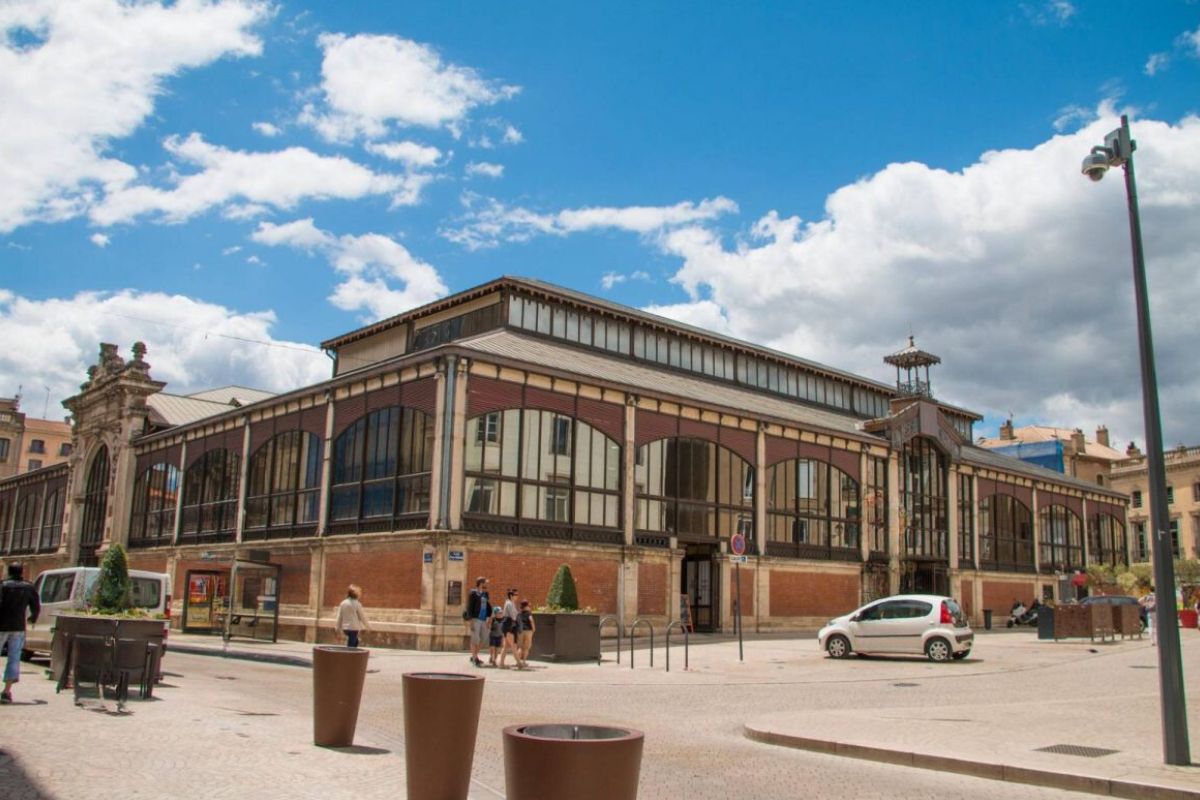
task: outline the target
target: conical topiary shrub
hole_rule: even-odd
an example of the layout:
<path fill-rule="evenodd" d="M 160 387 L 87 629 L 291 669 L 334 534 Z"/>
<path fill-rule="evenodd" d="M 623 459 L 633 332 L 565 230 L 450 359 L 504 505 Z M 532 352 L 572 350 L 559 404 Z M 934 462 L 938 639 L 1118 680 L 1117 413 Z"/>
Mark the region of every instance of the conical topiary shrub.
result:
<path fill-rule="evenodd" d="M 117 543 L 109 548 L 102 561 L 93 604 L 96 611 L 112 614 L 123 612 L 129 607 L 131 586 L 125 549 Z"/>
<path fill-rule="evenodd" d="M 559 567 L 553 580 L 547 598 L 547 606 L 553 609 L 564 611 L 576 611 L 579 607 L 576 587 L 572 574 L 568 565 L 564 564 Z"/>

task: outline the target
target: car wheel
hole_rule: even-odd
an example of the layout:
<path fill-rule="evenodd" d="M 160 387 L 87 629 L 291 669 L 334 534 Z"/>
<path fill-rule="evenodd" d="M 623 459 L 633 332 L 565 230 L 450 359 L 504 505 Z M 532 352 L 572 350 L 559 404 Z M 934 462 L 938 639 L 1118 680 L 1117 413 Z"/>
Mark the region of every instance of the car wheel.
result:
<path fill-rule="evenodd" d="M 953 653 L 953 658 L 956 660 L 961 660 L 966 658 L 970 654 L 970 650 L 966 650 L 961 652 Z"/>
<path fill-rule="evenodd" d="M 829 638 L 826 643 L 826 650 L 829 656 L 836 659 L 844 658 L 851 653 L 851 648 L 849 640 L 845 636 L 839 635 L 834 635 Z"/>
<path fill-rule="evenodd" d="M 1006 627 L 1011 629 L 1014 625 L 1013 619 L 1012 621 L 1011 617 L 1010 619 L 1006 621 Z"/>
<path fill-rule="evenodd" d="M 928 641 L 925 648 L 925 653 L 930 660 L 936 662 L 945 662 L 951 659 L 953 652 L 951 647 L 948 641 L 942 638 L 933 638 Z"/>

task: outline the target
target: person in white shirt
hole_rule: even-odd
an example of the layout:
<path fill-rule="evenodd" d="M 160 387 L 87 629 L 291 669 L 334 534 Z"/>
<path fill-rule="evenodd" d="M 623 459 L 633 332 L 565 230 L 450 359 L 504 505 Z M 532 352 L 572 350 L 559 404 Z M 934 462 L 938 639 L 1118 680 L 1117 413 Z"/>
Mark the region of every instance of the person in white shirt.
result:
<path fill-rule="evenodd" d="M 369 629 L 369 624 L 360 600 L 361 590 L 359 586 L 351 584 L 347 590 L 347 596 L 339 605 L 336 625 L 338 630 L 343 631 L 347 638 L 347 646 L 354 648 L 359 647 L 359 633 Z"/>

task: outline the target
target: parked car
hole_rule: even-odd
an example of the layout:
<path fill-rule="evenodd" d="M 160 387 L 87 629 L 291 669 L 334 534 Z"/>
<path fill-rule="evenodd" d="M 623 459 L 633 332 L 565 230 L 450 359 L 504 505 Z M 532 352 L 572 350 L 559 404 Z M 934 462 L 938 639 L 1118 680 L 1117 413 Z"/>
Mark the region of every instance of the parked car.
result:
<path fill-rule="evenodd" d="M 1097 604 L 1110 605 L 1130 605 L 1137 606 L 1139 610 L 1139 617 L 1143 631 L 1147 628 L 1148 620 L 1148 613 L 1146 608 L 1142 606 L 1137 598 L 1131 596 L 1117 595 L 1094 595 L 1086 597 L 1079 601 L 1081 605 L 1093 605 Z"/>
<path fill-rule="evenodd" d="M 865 654 L 923 654 L 935 663 L 965 658 L 970 652 L 973 644 L 973 633 L 959 604 L 952 598 L 934 595 L 897 595 L 872 602 L 851 613 L 832 620 L 817 633 L 820 646 L 831 658 L 843 658 L 852 653 Z"/>
<path fill-rule="evenodd" d="M 58 614 L 87 609 L 99 577 L 99 567 L 68 567 L 47 570 L 39 574 L 33 583 L 43 607 L 38 622 L 27 629 L 25 650 L 30 653 L 50 653 L 54 625 Z M 145 610 L 151 616 L 159 615 L 163 617 L 164 631 L 169 625 L 169 613 L 171 593 L 171 579 L 168 574 L 136 570 L 129 570 L 132 606 Z"/>

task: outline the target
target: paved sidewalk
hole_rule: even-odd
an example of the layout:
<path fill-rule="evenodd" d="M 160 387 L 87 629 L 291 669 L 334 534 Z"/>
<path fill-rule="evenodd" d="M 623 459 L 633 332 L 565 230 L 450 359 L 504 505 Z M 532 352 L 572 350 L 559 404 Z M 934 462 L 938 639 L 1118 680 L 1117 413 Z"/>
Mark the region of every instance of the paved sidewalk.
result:
<path fill-rule="evenodd" d="M 739 661 L 737 640 L 694 638 L 690 670 L 684 671 L 681 647 L 672 648 L 672 672 L 666 672 L 661 641 L 651 670 L 647 650 L 639 649 L 634 670 L 625 649 L 620 666 L 608 650 L 603 664 L 538 664 L 533 671 L 484 670 L 490 687 L 476 762 L 493 765 L 473 796 L 497 797 L 498 728 L 521 719 L 552 719 L 589 697 L 612 698 L 602 712 L 647 730 L 648 763 L 643 765 L 643 782 L 663 787 L 665 758 L 679 747 L 667 734 L 687 697 L 703 697 L 714 710 L 714 730 L 731 745 L 747 739 L 836 755 L 993 779 L 1128 797 L 1200 799 L 1200 768 L 1162 765 L 1155 650 L 1144 640 L 1107 644 L 1038 642 L 1032 633 L 980 633 L 971 659 L 939 666 L 917 659 L 830 660 L 818 652 L 814 639 L 747 638 L 745 662 Z M 8 800 L 67 800 L 82 796 L 173 797 L 197 793 L 197 776 L 213 776 L 201 786 L 205 798 L 244 797 L 246 784 L 256 785 L 255 799 L 304 797 L 305 787 L 337 786 L 347 798 L 394 797 L 404 784 L 403 737 L 396 714 L 400 674 L 409 670 L 468 671 L 465 654 L 372 649 L 368 693 L 355 748 L 339 751 L 312 747 L 310 683 L 303 668 L 310 660 L 312 644 L 172 635 L 166 660 L 167 682 L 150 702 L 130 701 L 128 714 L 117 716 L 111 703 L 78 709 L 30 664 L 17 690 L 18 705 L 0 709 L 0 796 Z M 1200 671 L 1185 666 L 1200 663 L 1200 635 L 1184 631 L 1185 682 L 1193 700 L 1189 723 L 1194 742 L 1200 739 Z M 1055 744 L 1116 751 L 1096 757 L 1037 751 Z M 696 769 L 713 769 L 704 753 L 696 752 Z M 134 773 L 113 773 L 113 763 L 134 764 Z M 265 691 L 272 684 L 290 687 L 281 695 Z M 867 769 L 846 761 L 845 773 Z M 186 651 L 207 657 L 171 659 Z M 646 788 L 645 797 L 664 796 Z"/>

